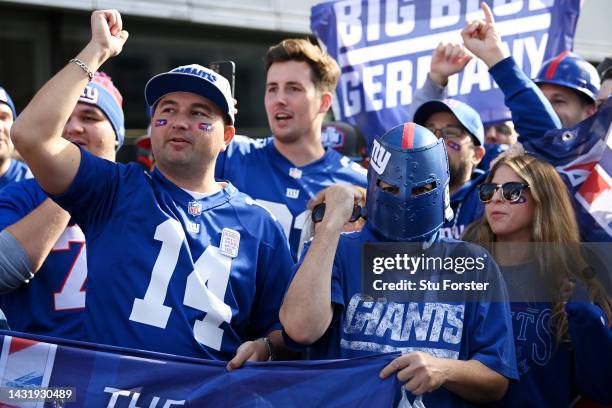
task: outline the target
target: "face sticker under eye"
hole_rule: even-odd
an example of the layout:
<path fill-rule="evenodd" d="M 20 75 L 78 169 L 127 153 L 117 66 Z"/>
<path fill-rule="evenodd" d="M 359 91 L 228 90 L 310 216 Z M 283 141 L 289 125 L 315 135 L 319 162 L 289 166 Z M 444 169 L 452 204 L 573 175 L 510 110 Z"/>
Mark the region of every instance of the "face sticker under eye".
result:
<path fill-rule="evenodd" d="M 159 127 L 164 126 L 167 124 L 167 120 L 165 119 L 157 119 L 155 122 L 155 127 Z"/>
<path fill-rule="evenodd" d="M 213 130 L 214 127 L 213 124 L 209 123 L 206 123 L 202 122 L 204 123 L 199 123 L 198 128 L 201 130 L 205 131 L 209 131 Z"/>
<path fill-rule="evenodd" d="M 510 203 L 513 204 L 522 204 L 526 203 L 527 200 L 526 199 L 522 194 L 517 201 L 513 202 Z"/>
<path fill-rule="evenodd" d="M 456 151 L 459 151 L 461 148 L 461 146 L 457 143 L 452 140 L 448 139 L 445 141 L 447 146 Z"/>

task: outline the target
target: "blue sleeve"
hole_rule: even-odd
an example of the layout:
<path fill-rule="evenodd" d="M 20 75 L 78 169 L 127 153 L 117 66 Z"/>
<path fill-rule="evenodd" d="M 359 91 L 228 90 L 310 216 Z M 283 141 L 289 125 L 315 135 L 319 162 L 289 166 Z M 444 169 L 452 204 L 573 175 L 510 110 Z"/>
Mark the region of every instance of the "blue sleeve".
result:
<path fill-rule="evenodd" d="M 568 302 L 565 307 L 568 318 L 568 329 L 574 350 L 575 376 L 580 393 L 589 398 L 605 404 L 612 404 L 612 369 L 612 333 L 605 315 L 599 307 L 589 302 Z"/>
<path fill-rule="evenodd" d="M 115 202 L 119 197 L 119 187 L 121 175 L 121 165 L 99 158 L 81 148 L 81 159 L 78 171 L 68 190 L 64 194 L 50 196 L 54 201 L 68 212 L 84 231 L 91 230 L 96 225 L 103 226 L 112 215 Z M 122 166 L 124 171 L 126 166 Z"/>
<path fill-rule="evenodd" d="M 15 223 L 28 214 L 42 203 L 47 197 L 34 180 L 25 180 L 20 182 L 12 183 L 3 189 L 0 195 L 0 230 L 1 230 Z"/>
<path fill-rule="evenodd" d="M 265 243 L 260 244 L 260 255 L 257 267 L 256 297 L 252 313 L 252 323 L 249 331 L 256 337 L 260 337 L 274 330 L 280 330 L 281 326 L 279 318 L 279 312 L 286 292 L 291 282 L 293 261 L 288 243 L 280 225 L 274 220 L 273 233 L 274 237 L 270 240 L 271 244 Z"/>
<path fill-rule="evenodd" d="M 512 57 L 508 57 L 491 67 L 489 71 L 504 94 L 506 106 L 511 110 L 512 120 L 519 135 L 518 141 L 524 144 L 540 138 L 549 130 L 561 128 L 561 123 L 551 104 L 533 81 L 521 70 Z"/>
<path fill-rule="evenodd" d="M 467 346 L 467 359 L 473 359 L 481 362 L 489 368 L 510 379 L 519 379 L 516 362 L 516 358 L 510 308 L 505 283 L 497 265 L 489 257 L 485 270 L 488 277 L 485 281 L 490 283 L 490 286 L 480 301 L 471 303 L 471 309 L 470 317 L 466 316 L 466 324 L 468 318 L 473 319 L 469 323 L 470 331 L 468 335 L 463 337 L 464 341 L 470 342 Z"/>
<path fill-rule="evenodd" d="M 216 162 L 215 171 L 215 178 L 218 180 L 227 180 L 236 185 L 233 174 L 241 174 L 241 169 L 243 166 L 243 162 L 242 157 L 250 152 L 255 142 L 253 139 L 243 135 L 236 135 L 227 147 L 225 151 L 220 154 Z M 267 163 L 261 163 L 261 165 L 267 165 Z"/>

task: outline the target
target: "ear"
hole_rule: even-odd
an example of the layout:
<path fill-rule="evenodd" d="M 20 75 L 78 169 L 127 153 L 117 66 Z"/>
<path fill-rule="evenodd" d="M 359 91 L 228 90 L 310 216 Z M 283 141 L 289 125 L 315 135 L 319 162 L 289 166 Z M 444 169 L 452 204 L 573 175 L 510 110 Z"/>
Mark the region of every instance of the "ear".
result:
<path fill-rule="evenodd" d="M 594 103 L 587 105 L 587 106 L 585 110 L 586 115 L 585 119 L 591 116 L 596 113 L 597 109 L 597 105 Z"/>
<path fill-rule="evenodd" d="M 320 104 L 319 113 L 327 113 L 327 111 L 331 108 L 333 99 L 333 95 L 332 92 L 326 91 L 321 93 L 321 102 Z"/>
<path fill-rule="evenodd" d="M 484 156 L 486 152 L 484 147 L 482 146 L 475 146 L 474 149 L 474 155 L 472 159 L 472 161 L 475 168 L 480 162 Z"/>
<path fill-rule="evenodd" d="M 234 126 L 229 125 L 225 125 L 227 126 L 224 126 L 224 143 L 221 148 L 221 152 L 225 151 L 227 147 L 231 142 L 235 134 L 235 130 Z"/>

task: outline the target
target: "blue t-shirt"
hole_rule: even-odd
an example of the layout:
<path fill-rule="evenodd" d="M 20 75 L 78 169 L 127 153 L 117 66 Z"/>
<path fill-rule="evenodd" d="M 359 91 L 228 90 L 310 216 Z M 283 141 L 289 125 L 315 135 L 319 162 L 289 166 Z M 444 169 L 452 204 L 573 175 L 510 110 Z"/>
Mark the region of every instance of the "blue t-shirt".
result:
<path fill-rule="evenodd" d="M 423 302 L 394 302 L 367 297 L 363 293 L 361 272 L 362 244 L 379 241 L 367 225 L 361 232 L 341 235 L 332 270 L 331 299 L 335 307 L 332 323 L 324 336 L 309 348 L 310 358 L 319 359 L 351 358 L 381 352 L 403 352 L 423 351 L 438 357 L 463 360 L 475 359 L 508 378 L 517 379 L 516 362 L 508 302 L 501 301 L 489 301 L 489 299 L 507 299 L 504 283 L 497 266 L 485 250 L 475 245 L 440 237 L 436 243 L 462 244 L 475 257 L 486 257 L 484 272 L 488 282 L 498 282 L 495 293 L 486 292 L 478 302 L 440 302 L 435 300 Z M 426 407 L 448 407 L 469 406 L 469 403 L 444 388 L 423 395 L 423 402 Z M 476 281 L 484 281 L 485 277 L 481 276 Z M 435 275 L 431 272 L 430 279 Z"/>
<path fill-rule="evenodd" d="M 251 196 L 259 203 L 265 206 L 279 220 L 289 240 L 293 257 L 296 261 L 299 244 L 304 239 L 301 235 L 308 232 L 303 229 L 307 214 L 307 202 L 325 187 L 338 183 L 354 184 L 363 187 L 367 186 L 367 172 L 364 168 L 332 149 L 327 149 L 323 157 L 313 163 L 297 168 L 275 148 L 272 137 L 265 139 L 254 140 L 244 136 L 236 136 L 225 152 L 219 156 L 214 175 L 219 179 L 228 180 L 240 191 Z"/>
<path fill-rule="evenodd" d="M 600 328 L 581 328 L 576 336 L 557 342 L 551 303 L 542 301 L 544 290 L 541 276 L 535 264 L 525 264 L 517 266 L 503 267 L 502 272 L 507 278 L 510 298 L 523 299 L 526 293 L 533 293 L 532 297 L 541 301 L 510 302 L 518 370 L 520 378 L 518 382 L 511 383 L 503 399 L 491 405 L 497 407 L 569 407 L 578 394 L 585 392 L 590 398 L 601 398 L 606 392 L 588 393 L 593 390 L 609 390 L 610 383 L 609 366 L 610 360 L 606 361 L 606 353 L 597 348 L 597 339 L 601 339 Z M 574 289 L 574 293 L 581 291 L 585 293 L 579 297 L 586 299 L 586 290 L 578 283 Z M 581 317 L 568 316 L 568 324 L 574 320 L 587 320 Z M 584 375 L 575 363 L 587 365 Z M 575 306 L 581 308 L 590 303 L 577 302 Z M 588 378 L 588 385 L 581 384 L 580 378 Z M 586 348 L 580 344 L 581 340 L 590 343 Z M 610 348 L 609 340 L 605 347 Z M 610 392 L 606 394 L 609 402 Z"/>
<path fill-rule="evenodd" d="M 280 327 L 278 312 L 291 275 L 292 261 L 286 238 L 279 223 L 249 197 L 240 193 L 230 184 L 218 192 L 203 198 L 196 198 L 167 179 L 156 169 L 148 175 L 139 164 L 117 164 L 93 156 L 81 149 L 81 162 L 77 175 L 66 193 L 53 198 L 71 213 L 86 234 L 88 250 L 88 288 L 84 325 L 84 340 L 111 345 L 210 359 L 227 360 L 233 357 L 238 346 L 245 341 L 262 336 Z"/>
<path fill-rule="evenodd" d="M 7 318 L 12 330 L 80 340 L 82 335 L 82 317 L 85 306 L 87 271 L 87 258 L 84 234 L 77 225 L 71 224 L 65 229 L 38 271 L 31 280 L 14 291 L 0 296 L 0 304 Z M 0 195 L 0 231 L 20 220 L 41 204 L 48 197 L 33 178 L 8 185 Z"/>
<path fill-rule="evenodd" d="M 0 190 L 1 190 L 10 183 L 20 181 L 24 179 L 32 178 L 32 175 L 28 167 L 25 163 L 11 158 L 11 162 L 8 169 L 6 173 L 0 175 Z"/>

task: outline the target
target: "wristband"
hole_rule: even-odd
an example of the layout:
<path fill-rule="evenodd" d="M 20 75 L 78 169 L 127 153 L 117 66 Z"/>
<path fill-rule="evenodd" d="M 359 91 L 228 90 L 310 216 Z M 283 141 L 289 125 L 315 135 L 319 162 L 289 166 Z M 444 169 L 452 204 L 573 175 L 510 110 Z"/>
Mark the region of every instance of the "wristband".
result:
<path fill-rule="evenodd" d="M 265 343 L 268 350 L 268 354 L 269 356 L 268 361 L 275 360 L 276 358 L 276 356 L 273 343 L 271 342 L 269 338 L 265 337 L 258 339 L 262 341 Z"/>

